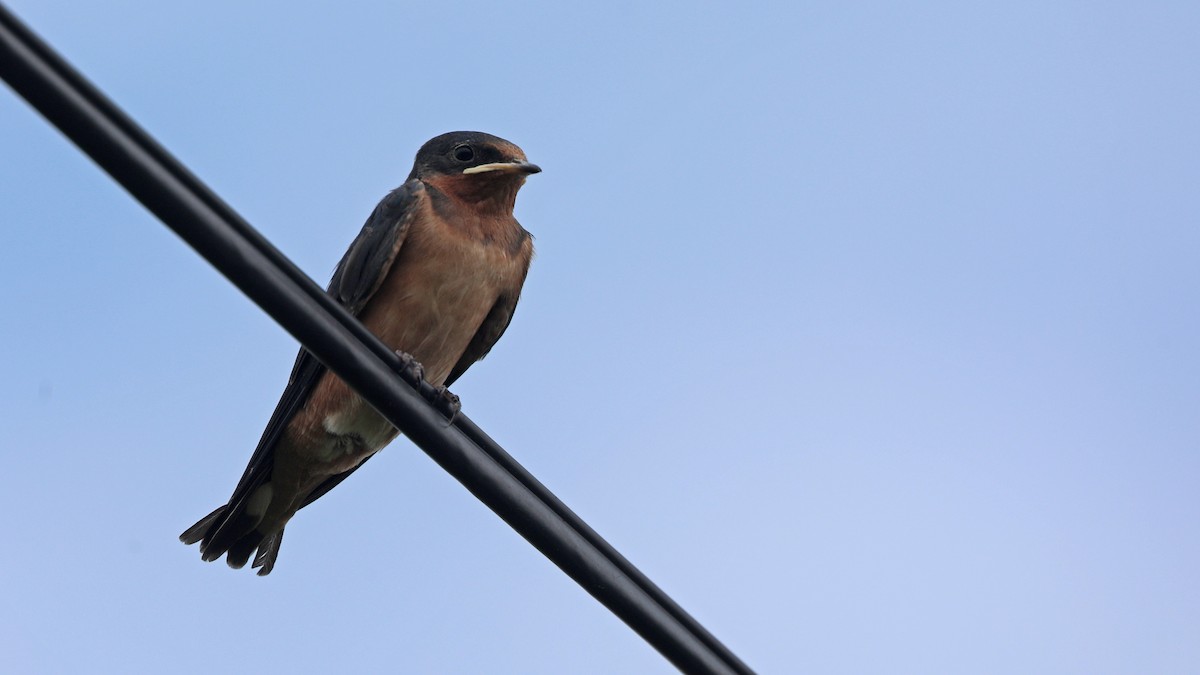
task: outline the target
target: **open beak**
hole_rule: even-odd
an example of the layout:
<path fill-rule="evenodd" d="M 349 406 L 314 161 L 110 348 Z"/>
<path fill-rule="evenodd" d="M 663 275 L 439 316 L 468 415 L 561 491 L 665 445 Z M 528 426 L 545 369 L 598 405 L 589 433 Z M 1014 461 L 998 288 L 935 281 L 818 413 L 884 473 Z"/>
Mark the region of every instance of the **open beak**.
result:
<path fill-rule="evenodd" d="M 515 161 L 513 162 L 501 162 L 485 164 L 467 168 L 462 171 L 463 174 L 475 174 L 496 171 L 530 174 L 541 173 L 541 167 L 526 161 Z"/>

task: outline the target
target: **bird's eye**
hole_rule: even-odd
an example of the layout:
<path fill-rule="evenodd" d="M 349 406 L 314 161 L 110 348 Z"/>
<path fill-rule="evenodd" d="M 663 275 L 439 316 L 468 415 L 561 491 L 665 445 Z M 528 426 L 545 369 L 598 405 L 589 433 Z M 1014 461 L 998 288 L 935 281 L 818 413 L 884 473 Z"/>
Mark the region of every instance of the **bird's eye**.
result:
<path fill-rule="evenodd" d="M 461 145 L 455 148 L 454 147 L 452 154 L 455 159 L 461 162 L 467 162 L 473 159 L 475 155 L 474 150 L 468 145 Z"/>

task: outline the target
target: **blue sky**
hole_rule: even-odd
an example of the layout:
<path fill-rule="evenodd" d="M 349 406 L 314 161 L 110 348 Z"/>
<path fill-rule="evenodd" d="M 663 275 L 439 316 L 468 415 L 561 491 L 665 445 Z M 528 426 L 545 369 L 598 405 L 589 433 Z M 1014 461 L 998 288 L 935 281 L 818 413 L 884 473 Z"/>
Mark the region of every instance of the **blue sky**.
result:
<path fill-rule="evenodd" d="M 766 673 L 1196 672 L 1200 654 L 1200 168 L 1200 7 L 1194 3 L 894 3 L 669 4 L 353 3 L 317 8 L 287 3 L 13 2 L 9 5 L 322 285 L 378 198 L 405 178 L 419 144 L 448 129 L 481 129 L 517 142 L 544 170 L 523 188 L 516 212 L 539 248 L 514 324 L 495 350 L 456 385 L 467 413 L 750 665 Z M 277 671 L 560 673 L 672 672 L 667 663 L 404 439 L 292 523 L 275 572 L 267 579 L 202 561 L 175 536 L 229 496 L 286 379 L 297 344 L 6 89 L 0 96 L 0 264 L 8 279 L 0 344 L 0 407 L 7 436 L 0 575 L 0 670 L 23 673 Z"/>

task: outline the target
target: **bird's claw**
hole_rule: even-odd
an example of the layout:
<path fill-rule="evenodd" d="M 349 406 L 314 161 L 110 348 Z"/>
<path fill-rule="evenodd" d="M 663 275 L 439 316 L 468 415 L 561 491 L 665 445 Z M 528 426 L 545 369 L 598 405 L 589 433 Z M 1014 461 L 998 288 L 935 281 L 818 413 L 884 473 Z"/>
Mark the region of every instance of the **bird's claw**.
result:
<path fill-rule="evenodd" d="M 398 350 L 394 353 L 399 357 L 401 364 L 397 371 L 400 376 L 413 387 L 420 389 L 421 385 L 425 383 L 424 376 L 424 367 L 411 355 L 403 351 Z"/>
<path fill-rule="evenodd" d="M 461 402 L 459 397 L 451 392 L 444 386 L 435 386 L 426 381 L 423 366 L 411 355 L 397 349 L 396 354 L 401 361 L 401 365 L 397 372 L 403 379 L 416 389 L 421 396 L 452 423 L 461 409 Z"/>
<path fill-rule="evenodd" d="M 433 387 L 432 397 L 426 397 L 433 406 L 447 418 L 449 424 L 453 424 L 457 415 L 461 410 L 461 402 L 459 397 L 451 392 L 444 386 Z"/>

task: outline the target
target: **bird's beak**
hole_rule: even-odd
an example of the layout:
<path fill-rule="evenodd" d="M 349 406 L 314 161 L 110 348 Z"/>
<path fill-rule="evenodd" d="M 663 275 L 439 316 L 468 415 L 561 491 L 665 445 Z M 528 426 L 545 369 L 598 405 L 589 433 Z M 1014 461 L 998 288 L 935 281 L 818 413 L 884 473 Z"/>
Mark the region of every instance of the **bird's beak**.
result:
<path fill-rule="evenodd" d="M 501 162 L 485 164 L 467 168 L 462 171 L 463 174 L 475 174 L 496 171 L 512 172 L 517 173 L 532 174 L 541 172 L 541 167 L 526 161 L 519 160 L 512 162 Z"/>

